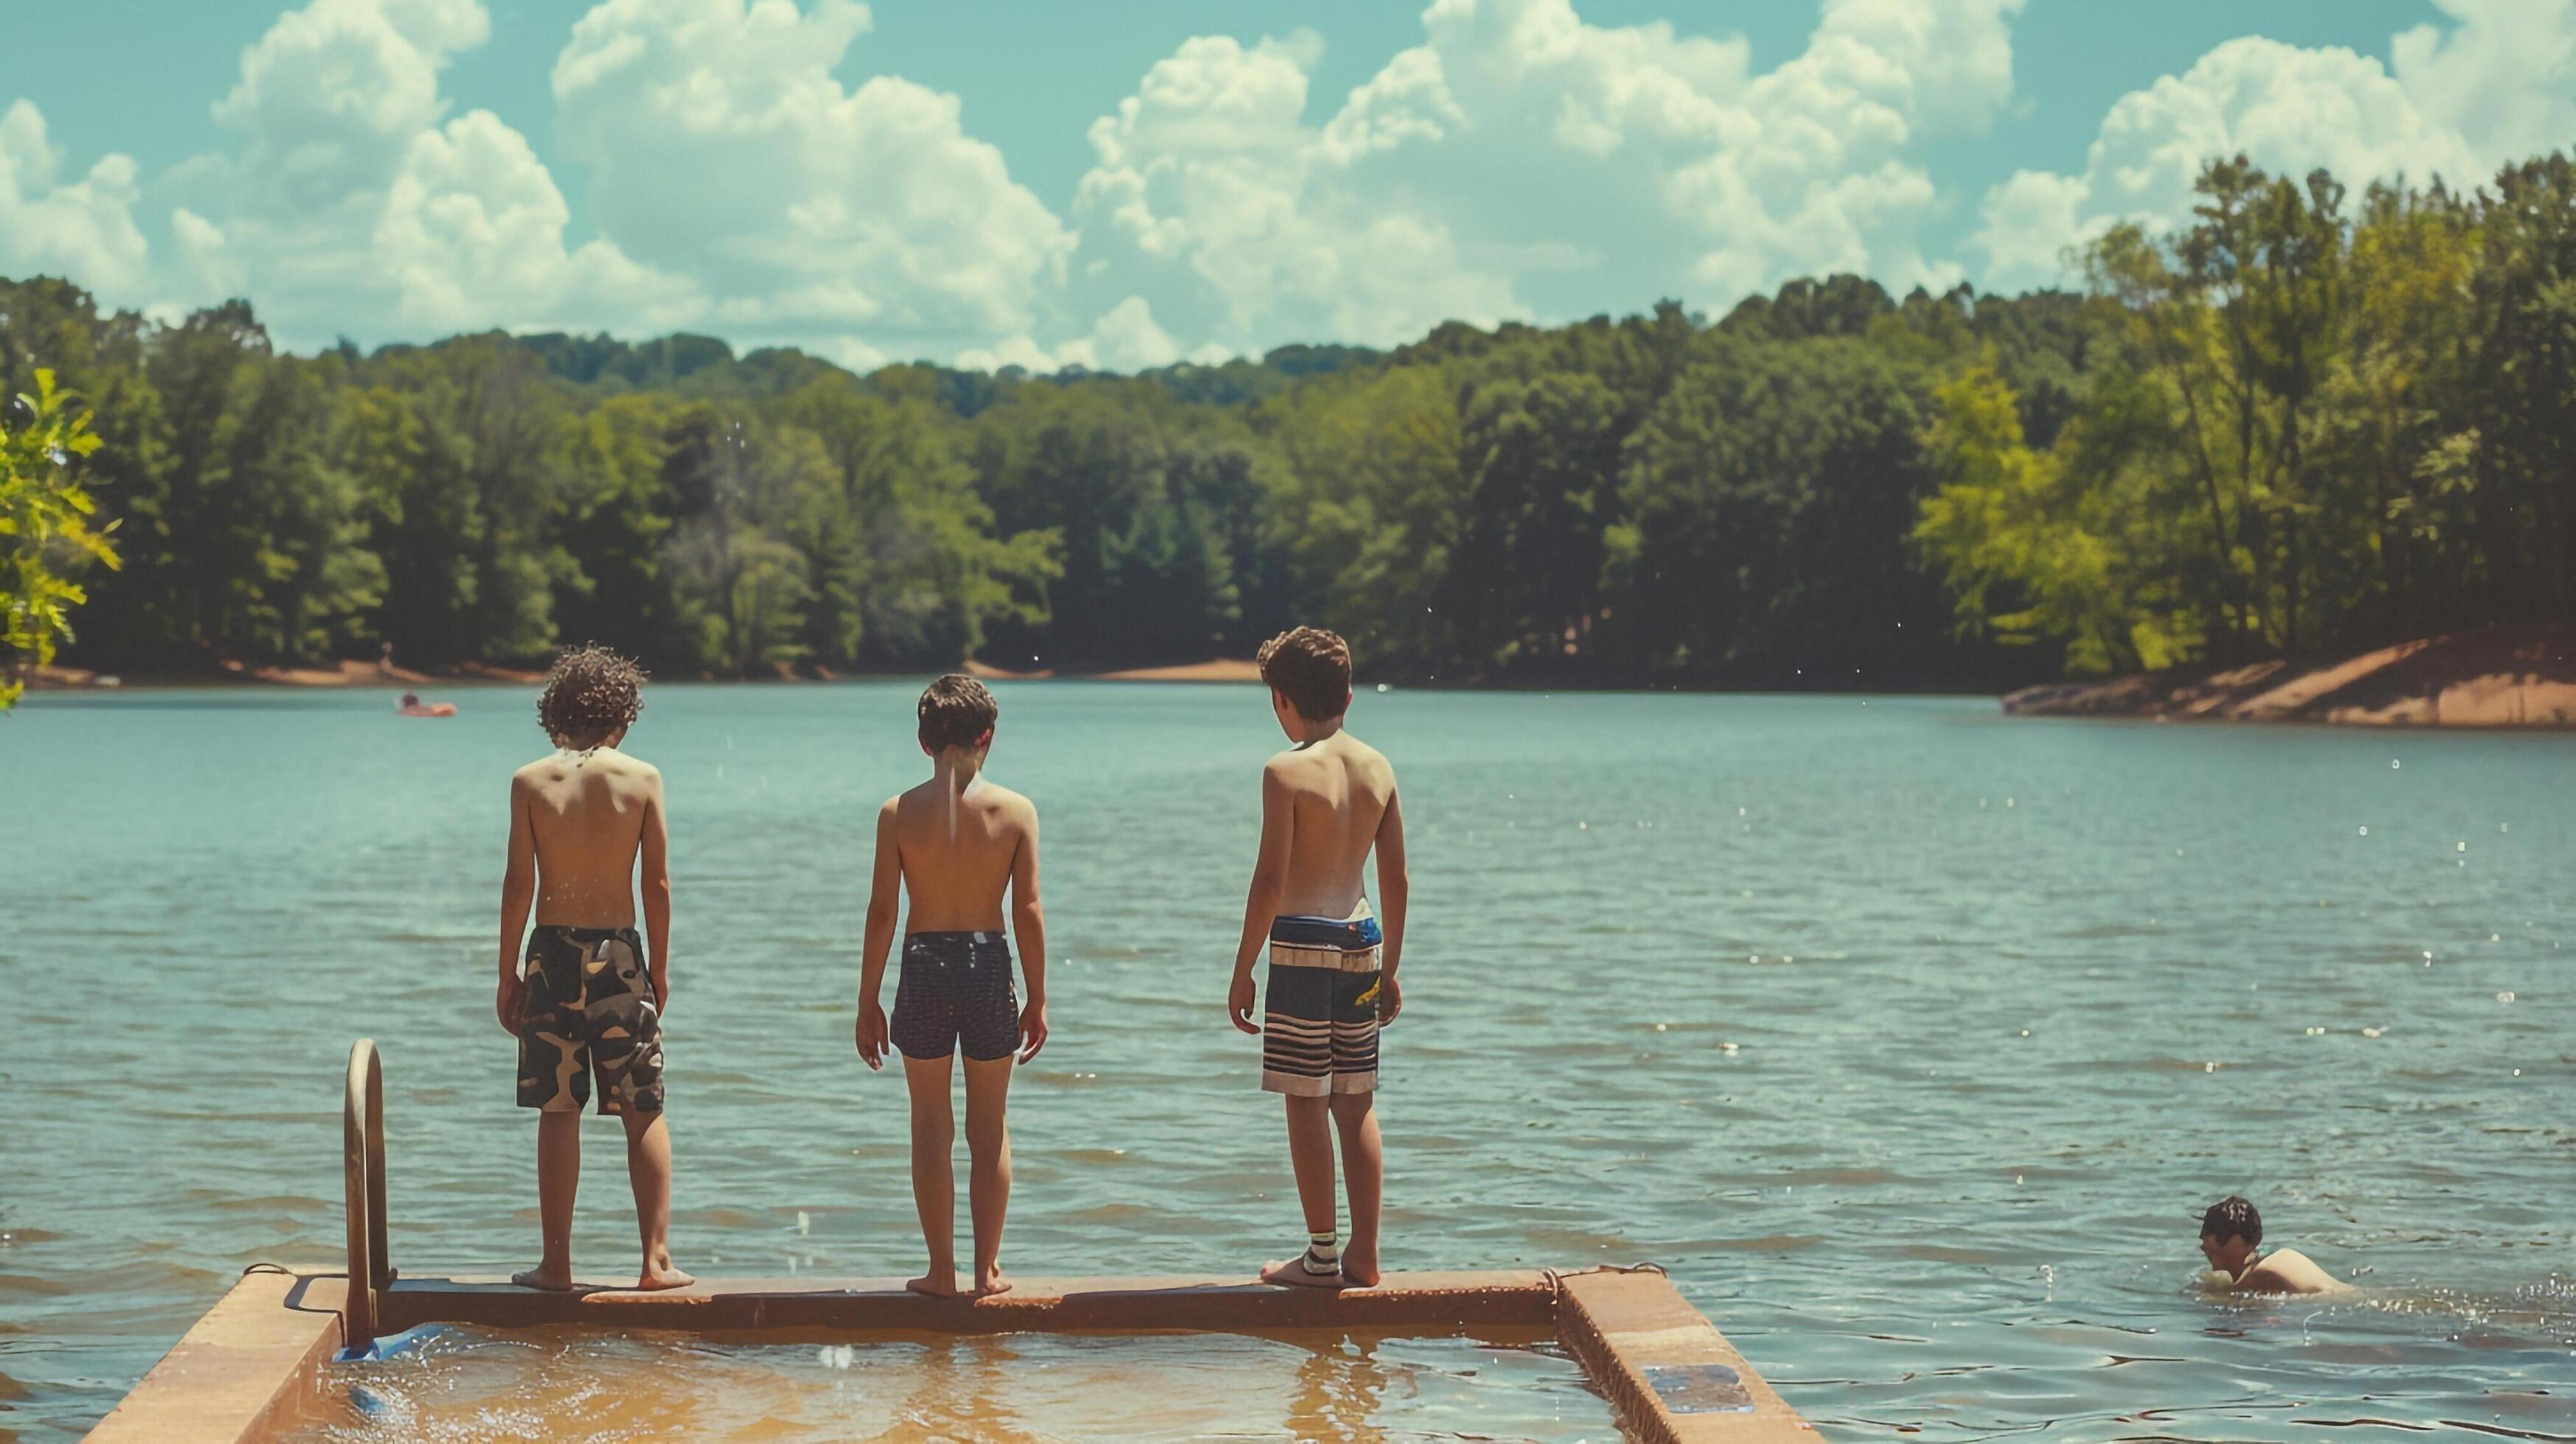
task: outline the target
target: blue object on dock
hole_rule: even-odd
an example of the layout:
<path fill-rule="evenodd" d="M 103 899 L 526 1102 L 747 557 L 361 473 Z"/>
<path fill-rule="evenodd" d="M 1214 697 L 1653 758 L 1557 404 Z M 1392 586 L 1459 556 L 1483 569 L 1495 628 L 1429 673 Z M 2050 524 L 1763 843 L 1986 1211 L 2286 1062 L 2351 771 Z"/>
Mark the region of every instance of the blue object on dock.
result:
<path fill-rule="evenodd" d="M 1676 1414 L 1752 1412 L 1755 1405 L 1737 1370 L 1722 1363 L 1647 1365 L 1642 1368 L 1646 1383 L 1667 1408 Z"/>
<path fill-rule="evenodd" d="M 334 1363 L 380 1362 L 415 1350 L 429 1341 L 451 1330 L 453 1326 L 445 1323 L 427 1323 L 398 1333 L 378 1338 L 362 1349 L 341 1349 L 334 1356 Z"/>

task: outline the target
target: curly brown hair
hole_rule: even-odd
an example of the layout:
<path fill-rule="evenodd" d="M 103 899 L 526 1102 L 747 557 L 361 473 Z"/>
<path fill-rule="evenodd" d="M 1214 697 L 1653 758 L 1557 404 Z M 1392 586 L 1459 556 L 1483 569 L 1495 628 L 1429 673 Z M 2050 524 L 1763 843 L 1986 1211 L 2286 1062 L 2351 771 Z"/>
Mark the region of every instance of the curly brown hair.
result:
<path fill-rule="evenodd" d="M 1350 703 L 1353 659 L 1346 640 L 1329 630 L 1300 625 L 1269 640 L 1257 652 L 1260 677 L 1308 722 L 1324 722 L 1344 715 Z"/>
<path fill-rule="evenodd" d="M 962 674 L 947 674 L 935 680 L 922 694 L 917 705 L 918 739 L 923 747 L 934 754 L 953 748 L 971 748 L 996 725 L 999 704 L 982 682 Z"/>
<path fill-rule="evenodd" d="M 642 707 L 640 693 L 646 674 L 635 661 L 594 642 L 560 652 L 549 673 L 537 707 L 541 727 L 560 745 L 595 745 L 631 726 Z"/>

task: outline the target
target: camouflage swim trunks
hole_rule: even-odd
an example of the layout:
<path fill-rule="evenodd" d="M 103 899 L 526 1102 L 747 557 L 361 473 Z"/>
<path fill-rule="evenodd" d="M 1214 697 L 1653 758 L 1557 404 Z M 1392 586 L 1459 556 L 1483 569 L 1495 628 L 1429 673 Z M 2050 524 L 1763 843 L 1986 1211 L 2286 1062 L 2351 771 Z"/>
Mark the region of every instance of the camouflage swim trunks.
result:
<path fill-rule="evenodd" d="M 657 1007 L 639 938 L 633 930 L 540 925 L 529 938 L 519 1017 L 520 1057 L 517 1099 L 519 1107 L 579 1110 L 591 1097 L 593 1072 L 597 1072 L 600 1114 L 658 1114 L 664 1107 L 663 1057 Z"/>

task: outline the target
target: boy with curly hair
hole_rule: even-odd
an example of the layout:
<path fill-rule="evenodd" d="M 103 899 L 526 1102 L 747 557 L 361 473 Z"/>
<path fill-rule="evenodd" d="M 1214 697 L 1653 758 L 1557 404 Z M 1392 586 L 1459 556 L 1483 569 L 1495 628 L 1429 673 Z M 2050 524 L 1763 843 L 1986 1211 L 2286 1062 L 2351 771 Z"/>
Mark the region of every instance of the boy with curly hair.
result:
<path fill-rule="evenodd" d="M 597 1078 L 598 1111 L 622 1118 L 642 1248 L 638 1289 L 680 1288 L 695 1280 L 672 1265 L 668 1244 L 671 1163 L 666 1129 L 660 1018 L 669 998 L 668 947 L 671 905 L 663 786 L 658 769 L 617 749 L 640 709 L 643 673 L 634 662 L 594 643 L 559 655 L 538 704 L 539 720 L 558 750 L 519 769 L 512 777 L 507 865 L 503 882 L 496 1015 L 502 1028 L 519 1038 L 518 1105 L 538 1110 L 538 1186 L 542 1234 L 541 1263 L 512 1277 L 524 1287 L 571 1289 L 570 1236 L 580 1162 L 579 1119 Z M 638 865 L 647 945 L 635 932 Z"/>

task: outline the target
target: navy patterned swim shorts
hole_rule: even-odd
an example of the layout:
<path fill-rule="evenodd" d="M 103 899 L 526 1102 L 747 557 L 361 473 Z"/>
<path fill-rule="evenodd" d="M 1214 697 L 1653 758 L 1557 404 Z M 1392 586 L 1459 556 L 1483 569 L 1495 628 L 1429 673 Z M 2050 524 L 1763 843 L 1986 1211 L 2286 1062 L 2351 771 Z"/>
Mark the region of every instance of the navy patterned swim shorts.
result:
<path fill-rule="evenodd" d="M 578 1110 L 589 1101 L 595 1071 L 601 1114 L 656 1114 L 664 1108 L 663 1054 L 656 1001 L 646 969 L 642 943 L 633 930 L 539 925 L 528 940 L 519 1017 L 520 1059 L 516 1100 L 521 1107 Z"/>
<path fill-rule="evenodd" d="M 901 971 L 890 1029 L 891 1041 L 906 1057 L 925 1060 L 945 1058 L 961 1048 L 967 1058 L 987 1062 L 1010 1056 L 1018 1046 L 1018 1009 L 1010 949 L 1001 932 L 914 932 L 904 938 Z"/>
<path fill-rule="evenodd" d="M 1364 899 L 1347 919 L 1287 914 L 1274 919 L 1269 938 L 1269 964 L 1262 1034 L 1262 1088 L 1267 1091 L 1310 1098 L 1374 1092 L 1378 1074 L 1382 928 Z"/>

